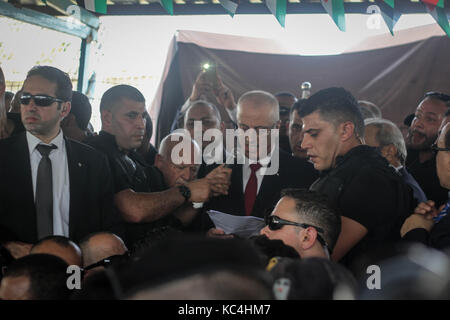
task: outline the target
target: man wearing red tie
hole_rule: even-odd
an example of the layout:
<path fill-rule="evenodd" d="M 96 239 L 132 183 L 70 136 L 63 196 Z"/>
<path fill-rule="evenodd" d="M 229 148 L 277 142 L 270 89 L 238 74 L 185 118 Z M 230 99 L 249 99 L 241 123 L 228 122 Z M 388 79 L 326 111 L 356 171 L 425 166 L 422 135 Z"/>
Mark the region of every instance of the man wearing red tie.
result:
<path fill-rule="evenodd" d="M 271 94 L 263 91 L 251 91 L 242 95 L 237 104 L 237 119 L 239 130 L 238 138 L 240 147 L 234 163 L 230 167 L 232 168 L 231 183 L 228 195 L 220 196 L 210 200 L 205 206 L 207 210 L 216 210 L 235 215 L 249 215 L 262 217 L 273 208 L 280 197 L 281 190 L 288 187 L 299 188 L 308 188 L 317 177 L 317 172 L 310 163 L 305 160 L 294 158 L 278 148 L 278 138 L 277 131 L 280 125 L 278 100 Z M 224 232 L 214 228 L 205 214 L 202 229 L 207 230 L 210 235 L 220 235 Z M 211 164 L 210 171 L 216 166 Z"/>

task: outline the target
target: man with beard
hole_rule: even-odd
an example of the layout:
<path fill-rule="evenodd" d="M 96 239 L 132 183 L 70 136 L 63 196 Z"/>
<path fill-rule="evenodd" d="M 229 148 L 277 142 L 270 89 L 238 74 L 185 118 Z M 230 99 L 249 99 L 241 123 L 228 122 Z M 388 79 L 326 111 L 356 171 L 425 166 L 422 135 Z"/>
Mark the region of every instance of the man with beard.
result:
<path fill-rule="evenodd" d="M 406 162 L 407 169 L 414 177 L 420 185 L 425 193 L 428 199 L 433 199 L 438 206 L 447 200 L 447 190 L 440 186 L 436 171 L 436 160 L 430 146 L 436 141 L 439 128 L 446 112 L 450 105 L 450 96 L 445 94 L 434 92 L 428 92 L 424 97 L 417 109 L 406 139 L 408 151 L 408 156 Z"/>

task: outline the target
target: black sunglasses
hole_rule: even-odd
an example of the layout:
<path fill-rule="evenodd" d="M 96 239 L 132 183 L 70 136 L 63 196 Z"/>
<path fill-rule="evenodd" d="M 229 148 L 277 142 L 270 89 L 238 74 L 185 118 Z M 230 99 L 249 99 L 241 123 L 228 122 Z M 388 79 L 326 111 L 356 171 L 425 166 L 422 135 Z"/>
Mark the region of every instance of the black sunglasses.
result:
<path fill-rule="evenodd" d="M 130 254 L 128 251 L 122 255 L 114 255 L 101 260 L 84 268 L 85 271 L 98 267 L 103 267 L 107 268 L 114 264 L 124 262 L 128 260 L 130 256 Z"/>
<path fill-rule="evenodd" d="M 20 98 L 20 103 L 24 105 L 28 105 L 33 98 L 34 102 L 37 106 L 44 107 L 50 106 L 52 103 L 57 102 L 64 102 L 63 100 L 53 97 L 45 95 L 40 95 L 22 94 Z"/>
<path fill-rule="evenodd" d="M 442 148 L 438 147 L 436 143 L 434 143 L 433 145 L 432 143 L 431 150 L 435 153 L 436 153 L 440 151 L 450 151 L 450 148 Z"/>
<path fill-rule="evenodd" d="M 286 220 L 283 219 L 275 215 L 269 215 L 265 217 L 265 222 L 267 226 L 268 226 L 270 230 L 277 230 L 281 229 L 284 225 L 290 225 L 297 226 L 307 229 L 305 228 L 311 227 L 315 228 L 318 232 L 323 233 L 323 229 L 307 224 L 294 222 Z"/>
<path fill-rule="evenodd" d="M 320 243 L 328 249 L 328 246 L 326 242 L 319 233 L 324 233 L 323 229 L 309 224 L 299 223 L 286 220 L 283 219 L 275 215 L 266 215 L 265 218 L 265 223 L 268 227 L 272 231 L 281 229 L 284 225 L 289 225 L 301 227 L 305 229 L 309 227 L 315 228 L 317 232 L 317 238 Z"/>

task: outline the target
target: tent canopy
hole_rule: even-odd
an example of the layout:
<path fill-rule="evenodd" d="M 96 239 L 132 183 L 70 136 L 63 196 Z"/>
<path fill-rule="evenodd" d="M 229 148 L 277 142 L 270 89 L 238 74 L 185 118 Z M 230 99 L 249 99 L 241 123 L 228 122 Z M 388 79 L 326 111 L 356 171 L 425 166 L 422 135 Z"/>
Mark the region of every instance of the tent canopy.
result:
<path fill-rule="evenodd" d="M 450 91 L 450 65 L 448 61 L 450 54 L 450 41 L 436 24 L 424 27 L 414 28 L 397 32 L 394 41 L 390 35 L 373 37 L 345 53 L 337 55 L 321 56 L 308 56 L 292 55 L 274 41 L 244 37 L 189 31 L 179 31 L 172 40 L 160 86 L 149 112 L 156 123 L 156 142 L 168 134 L 177 110 L 191 93 L 192 86 L 203 63 L 212 62 L 217 64 L 218 72 L 223 81 L 232 91 L 236 99 L 246 91 L 259 89 L 274 93 L 286 90 L 300 96 L 300 84 L 306 80 L 312 83 L 312 94 L 321 89 L 334 86 L 343 87 L 351 91 L 357 99 L 370 101 L 380 106 L 384 117 L 400 125 L 407 114 L 413 113 L 423 94 L 428 91 Z"/>

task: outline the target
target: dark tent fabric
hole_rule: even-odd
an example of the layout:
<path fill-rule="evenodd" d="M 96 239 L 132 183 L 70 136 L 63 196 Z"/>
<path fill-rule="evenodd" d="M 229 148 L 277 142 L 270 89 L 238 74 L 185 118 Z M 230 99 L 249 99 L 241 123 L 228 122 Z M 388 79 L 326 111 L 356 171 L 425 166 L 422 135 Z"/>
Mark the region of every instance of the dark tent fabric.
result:
<path fill-rule="evenodd" d="M 281 91 L 288 91 L 300 96 L 300 84 L 308 80 L 312 85 L 312 93 L 324 88 L 334 86 L 344 87 L 352 92 L 357 99 L 370 101 L 378 105 L 383 113 L 383 117 L 391 120 L 398 124 L 402 123 L 405 116 L 413 112 L 424 93 L 428 91 L 450 92 L 450 40 L 445 36 L 429 36 L 419 40 L 398 45 L 365 51 L 344 53 L 338 55 L 316 56 L 304 56 L 272 53 L 277 51 L 276 44 L 271 49 L 269 42 L 258 44 L 254 38 L 237 37 L 188 31 L 179 31 L 172 43 L 159 91 L 151 108 L 152 119 L 157 119 L 157 131 L 156 142 L 168 134 L 177 110 L 190 94 L 194 82 L 202 64 L 206 62 L 215 62 L 218 66 L 218 71 L 223 81 L 232 91 L 236 99 L 246 91 L 258 89 L 274 93 Z M 247 41 L 252 42 L 249 50 L 239 50 L 238 45 Z M 407 35 L 414 34 L 414 29 L 398 32 L 395 37 L 402 39 L 401 34 Z M 191 40 L 182 39 L 182 33 L 189 35 Z M 374 42 L 382 40 L 384 37 L 374 37 Z M 208 47 L 208 37 L 214 43 Z M 262 53 L 255 52 L 259 44 Z M 431 35 L 436 34 L 434 25 Z M 227 50 L 219 48 L 232 48 Z"/>

